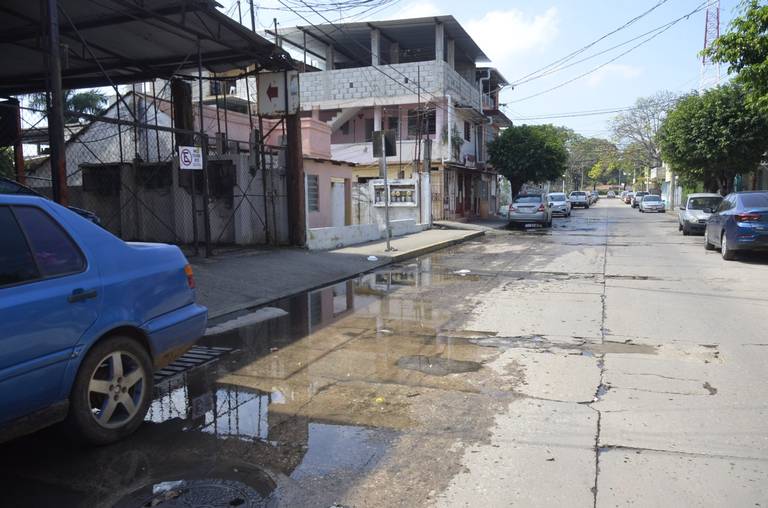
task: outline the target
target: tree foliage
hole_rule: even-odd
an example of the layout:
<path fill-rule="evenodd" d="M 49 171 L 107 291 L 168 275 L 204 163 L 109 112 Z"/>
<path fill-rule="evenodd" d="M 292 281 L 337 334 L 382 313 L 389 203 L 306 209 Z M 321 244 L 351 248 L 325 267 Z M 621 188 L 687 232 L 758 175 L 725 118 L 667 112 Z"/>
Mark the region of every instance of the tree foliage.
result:
<path fill-rule="evenodd" d="M 727 33 L 716 39 L 712 47 L 704 52 L 706 56 L 717 62 L 729 64 L 729 73 L 736 74 L 735 81 L 744 87 L 748 104 L 763 109 L 768 109 L 768 6 L 764 1 L 754 0 L 746 0 L 741 2 L 742 14 L 733 20 Z"/>
<path fill-rule="evenodd" d="M 64 90 L 64 119 L 65 123 L 72 123 L 79 122 L 84 119 L 84 115 L 94 115 L 98 114 L 102 111 L 107 100 L 107 96 L 103 93 L 97 90 L 89 90 L 81 92 L 76 92 L 72 90 Z M 31 95 L 30 104 L 32 108 L 40 110 L 47 110 L 47 98 L 45 93 L 40 93 Z"/>
<path fill-rule="evenodd" d="M 669 114 L 660 130 L 658 139 L 664 159 L 688 182 L 701 181 L 708 190 L 718 190 L 724 194 L 730 191 L 735 176 L 756 170 L 768 147 L 768 115 L 755 108 L 747 107 L 745 92 L 740 86 L 731 84 L 709 90 L 702 94 L 694 93 L 682 99 Z"/>
<path fill-rule="evenodd" d="M 505 129 L 502 134 L 489 144 L 488 150 L 491 162 L 503 176 L 507 178 L 510 182 L 513 195 L 517 195 L 522 185 L 528 182 L 535 183 L 541 183 L 560 178 L 566 170 L 566 164 L 568 156 L 565 146 L 563 131 L 551 125 L 520 125 Z"/>
<path fill-rule="evenodd" d="M 566 144 L 568 152 L 568 169 L 567 174 L 571 187 L 576 188 L 586 187 L 590 183 L 601 183 L 604 179 L 609 161 L 614 158 L 617 151 L 616 146 L 608 140 L 600 138 L 589 138 L 573 133 Z"/>
<path fill-rule="evenodd" d="M 4 176 L 10 178 L 15 178 L 15 170 L 13 152 L 13 147 L 0 147 L 0 176 Z"/>
<path fill-rule="evenodd" d="M 660 91 L 652 96 L 638 98 L 633 107 L 615 117 L 611 123 L 611 130 L 616 141 L 622 146 L 633 144 L 644 149 L 640 152 L 635 152 L 635 156 L 642 155 L 642 159 L 635 158 L 635 162 L 642 168 L 652 168 L 662 166 L 661 154 L 656 140 L 658 131 L 664 120 L 668 111 L 673 107 L 677 99 L 676 95 L 667 91 Z"/>

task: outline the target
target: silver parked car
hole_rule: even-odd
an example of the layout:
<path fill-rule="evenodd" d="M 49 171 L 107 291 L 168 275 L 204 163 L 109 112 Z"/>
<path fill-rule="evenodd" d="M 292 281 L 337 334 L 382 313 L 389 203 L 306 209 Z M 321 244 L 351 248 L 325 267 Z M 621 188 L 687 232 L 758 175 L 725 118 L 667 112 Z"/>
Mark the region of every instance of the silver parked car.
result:
<path fill-rule="evenodd" d="M 649 194 L 649 192 L 643 191 L 638 191 L 634 193 L 632 198 L 631 203 L 632 208 L 636 208 L 639 207 L 640 202 L 642 198 L 643 197 Z"/>
<path fill-rule="evenodd" d="M 545 227 L 551 227 L 552 221 L 552 213 L 546 195 L 547 194 L 521 194 L 516 197 L 509 208 L 509 224 L 514 225 L 539 224 Z"/>
<path fill-rule="evenodd" d="M 657 212 L 665 213 L 665 204 L 658 195 L 649 194 L 642 197 L 639 204 L 639 210 L 641 213 L 650 212 Z"/>
<path fill-rule="evenodd" d="M 572 208 L 573 207 L 581 206 L 579 207 L 589 208 L 591 203 L 587 193 L 583 191 L 572 191 L 569 196 Z"/>
<path fill-rule="evenodd" d="M 548 198 L 549 204 L 553 215 L 558 214 L 566 217 L 570 217 L 571 213 L 571 204 L 567 197 L 564 193 L 549 193 Z"/>
<path fill-rule="evenodd" d="M 712 213 L 720 204 L 723 199 L 721 195 L 714 193 L 696 193 L 688 195 L 685 203 L 680 206 L 680 210 L 678 215 L 679 229 L 686 236 L 692 233 L 703 233 L 707 223 Z"/>

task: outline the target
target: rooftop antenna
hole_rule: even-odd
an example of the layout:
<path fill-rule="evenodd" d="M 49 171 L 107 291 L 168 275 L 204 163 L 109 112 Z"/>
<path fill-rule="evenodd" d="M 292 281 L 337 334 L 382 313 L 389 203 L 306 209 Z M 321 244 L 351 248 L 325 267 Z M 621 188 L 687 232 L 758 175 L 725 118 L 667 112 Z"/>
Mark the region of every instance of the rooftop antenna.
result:
<path fill-rule="evenodd" d="M 704 42 L 704 50 L 710 49 L 713 45 L 715 41 L 720 35 L 720 0 L 709 0 L 706 8 Z M 719 86 L 721 78 L 720 66 L 718 62 L 713 62 L 709 56 L 702 54 L 701 61 L 699 91 L 703 91 L 709 88 Z"/>

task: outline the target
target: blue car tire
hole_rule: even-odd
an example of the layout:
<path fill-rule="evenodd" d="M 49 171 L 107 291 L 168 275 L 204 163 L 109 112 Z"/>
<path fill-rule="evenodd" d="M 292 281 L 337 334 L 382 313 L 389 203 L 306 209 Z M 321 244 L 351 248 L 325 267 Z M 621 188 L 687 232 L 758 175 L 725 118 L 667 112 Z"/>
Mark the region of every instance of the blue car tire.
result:
<path fill-rule="evenodd" d="M 100 446 L 116 441 L 134 432 L 142 423 L 152 398 L 153 384 L 153 370 L 151 357 L 144 347 L 133 338 L 122 336 L 112 336 L 96 344 L 82 362 L 72 389 L 67 423 L 83 441 Z"/>

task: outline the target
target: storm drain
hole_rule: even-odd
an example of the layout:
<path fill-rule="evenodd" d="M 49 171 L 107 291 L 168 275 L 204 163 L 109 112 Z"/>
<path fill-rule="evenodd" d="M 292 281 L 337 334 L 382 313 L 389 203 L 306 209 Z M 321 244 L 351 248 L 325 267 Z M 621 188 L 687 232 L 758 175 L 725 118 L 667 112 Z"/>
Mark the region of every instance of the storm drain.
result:
<path fill-rule="evenodd" d="M 220 357 L 233 351 L 233 348 L 214 347 L 202 346 L 195 346 L 188 351 L 173 362 L 159 371 L 155 372 L 154 377 L 155 384 L 176 375 L 204 365 L 212 362 Z"/>

